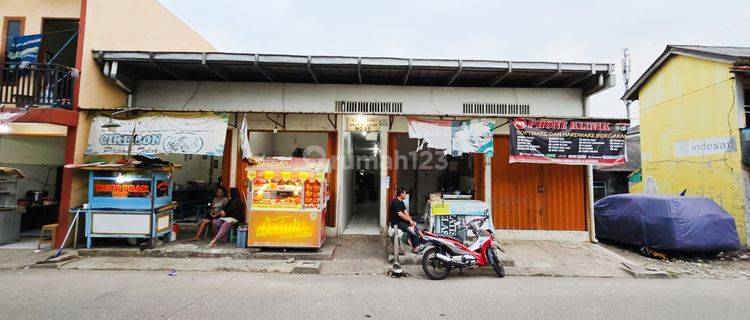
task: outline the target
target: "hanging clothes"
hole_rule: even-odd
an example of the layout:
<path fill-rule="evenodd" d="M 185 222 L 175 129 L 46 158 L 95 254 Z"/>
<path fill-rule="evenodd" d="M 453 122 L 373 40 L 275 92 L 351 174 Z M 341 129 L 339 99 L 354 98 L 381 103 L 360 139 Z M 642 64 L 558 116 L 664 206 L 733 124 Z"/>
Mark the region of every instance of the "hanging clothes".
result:
<path fill-rule="evenodd" d="M 33 34 L 35 35 L 18 36 L 10 38 L 7 45 L 7 63 L 9 63 L 11 68 L 17 67 L 20 68 L 26 68 L 31 64 L 37 62 L 38 53 L 42 40 L 42 34 Z"/>

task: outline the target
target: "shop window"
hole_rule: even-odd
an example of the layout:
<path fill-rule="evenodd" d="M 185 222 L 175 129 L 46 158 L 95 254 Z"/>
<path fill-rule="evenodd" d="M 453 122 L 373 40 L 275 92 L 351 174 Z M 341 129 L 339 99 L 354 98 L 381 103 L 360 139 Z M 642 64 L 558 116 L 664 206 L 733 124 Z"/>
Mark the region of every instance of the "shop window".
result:
<path fill-rule="evenodd" d="M 0 50 L 2 50 L 2 59 L 0 62 L 0 70 L 2 70 L 0 83 L 5 84 L 14 83 L 17 77 L 17 73 L 9 71 L 3 62 L 8 61 L 7 50 L 8 41 L 17 36 L 23 35 L 24 23 L 24 17 L 7 17 L 3 20 L 2 31 L 2 36 L 0 40 Z"/>

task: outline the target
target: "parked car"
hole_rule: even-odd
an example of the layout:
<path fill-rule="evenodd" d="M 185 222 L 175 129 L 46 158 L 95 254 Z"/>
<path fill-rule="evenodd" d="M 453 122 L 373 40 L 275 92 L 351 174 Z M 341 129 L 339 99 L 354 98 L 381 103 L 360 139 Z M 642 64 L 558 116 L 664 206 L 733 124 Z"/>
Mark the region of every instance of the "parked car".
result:
<path fill-rule="evenodd" d="M 739 239 L 733 217 L 709 198 L 645 194 L 621 194 L 606 197 L 595 202 L 595 225 L 597 238 L 610 240 L 641 247 L 643 252 L 650 252 L 651 250 L 705 253 L 714 253 L 739 249 Z"/>

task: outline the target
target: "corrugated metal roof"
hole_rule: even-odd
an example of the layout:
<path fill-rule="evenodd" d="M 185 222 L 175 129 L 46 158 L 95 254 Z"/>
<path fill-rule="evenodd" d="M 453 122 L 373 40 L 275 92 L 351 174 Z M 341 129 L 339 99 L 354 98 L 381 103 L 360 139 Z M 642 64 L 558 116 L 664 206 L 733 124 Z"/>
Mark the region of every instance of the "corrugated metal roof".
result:
<path fill-rule="evenodd" d="M 101 65 L 105 74 L 114 80 L 131 85 L 140 80 L 236 81 L 242 82 L 317 83 L 344 84 L 445 86 L 474 87 L 534 87 L 557 88 L 582 88 L 585 94 L 592 94 L 614 84 L 614 65 L 597 63 L 539 62 L 481 60 L 439 59 L 420 59 L 381 57 L 318 56 L 265 54 L 249 53 L 110 51 L 94 51 L 95 60 Z"/>
<path fill-rule="evenodd" d="M 750 59 L 750 47 L 705 46 L 695 45 L 668 45 L 663 52 L 641 76 L 636 81 L 621 98 L 623 100 L 638 100 L 638 93 L 641 87 L 663 64 L 667 59 L 674 55 L 682 55 L 733 64 L 739 63 L 744 64 Z"/>

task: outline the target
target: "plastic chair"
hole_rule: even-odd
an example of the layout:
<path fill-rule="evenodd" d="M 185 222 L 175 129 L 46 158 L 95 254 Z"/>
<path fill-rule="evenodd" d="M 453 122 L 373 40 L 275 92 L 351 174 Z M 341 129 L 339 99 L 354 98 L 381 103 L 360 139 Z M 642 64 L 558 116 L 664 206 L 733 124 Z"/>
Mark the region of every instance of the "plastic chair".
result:
<path fill-rule="evenodd" d="M 47 243 L 51 244 L 50 245 L 53 250 L 55 245 L 56 239 L 56 231 L 58 227 L 58 226 L 57 222 L 53 224 L 48 224 L 43 226 L 40 232 L 40 234 L 37 249 L 40 249 L 42 244 Z M 46 230 L 50 232 L 50 239 L 48 240 L 44 238 L 44 234 Z"/>
<path fill-rule="evenodd" d="M 198 223 L 202 217 L 208 216 L 208 205 L 197 205 L 194 207 L 196 212 L 195 218 L 195 222 Z"/>

